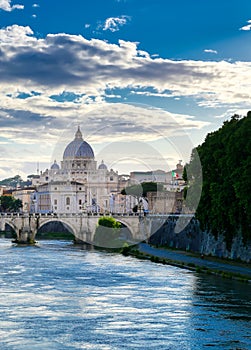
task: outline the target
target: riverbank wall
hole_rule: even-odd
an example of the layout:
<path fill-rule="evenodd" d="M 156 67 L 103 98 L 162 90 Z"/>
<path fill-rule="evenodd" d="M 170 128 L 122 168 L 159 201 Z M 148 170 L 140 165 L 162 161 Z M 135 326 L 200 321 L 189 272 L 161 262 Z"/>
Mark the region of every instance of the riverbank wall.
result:
<path fill-rule="evenodd" d="M 155 246 L 165 246 L 171 248 L 202 254 L 208 256 L 212 256 L 234 260 L 238 260 L 249 263 L 251 262 L 251 242 L 244 244 L 241 234 L 234 237 L 230 249 L 228 249 L 223 235 L 218 235 L 216 238 L 211 232 L 203 231 L 201 229 L 198 221 L 193 217 L 186 227 L 176 234 L 175 229 L 178 219 L 167 219 L 163 226 L 153 233 L 149 239 L 148 243 Z"/>

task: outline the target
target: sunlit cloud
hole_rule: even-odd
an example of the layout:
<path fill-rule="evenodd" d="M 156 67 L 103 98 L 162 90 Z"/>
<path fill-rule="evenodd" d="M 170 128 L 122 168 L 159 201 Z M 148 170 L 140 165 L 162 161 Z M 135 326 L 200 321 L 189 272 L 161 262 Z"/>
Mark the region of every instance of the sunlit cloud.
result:
<path fill-rule="evenodd" d="M 217 54 L 218 53 L 217 50 L 209 49 L 205 49 L 204 52 L 206 53 L 210 53 Z"/>
<path fill-rule="evenodd" d="M 0 10 L 1 10 L 5 11 L 10 12 L 16 9 L 22 10 L 24 9 L 24 5 L 19 4 L 11 5 L 12 1 L 10 0 L 0 0 Z"/>
<path fill-rule="evenodd" d="M 214 109 L 223 106 L 228 110 L 245 110 L 251 97 L 249 82 L 251 78 L 251 62 L 241 62 L 186 60 L 173 60 L 150 55 L 147 51 L 143 51 L 138 48 L 138 43 L 120 40 L 112 44 L 104 40 L 93 39 L 89 40 L 80 35 L 58 34 L 49 34 L 43 38 L 37 38 L 30 27 L 14 25 L 0 29 L 1 52 L 0 57 L 0 115 L 2 156 L 0 162 L 0 168 L 12 161 L 15 153 L 15 159 L 22 159 L 25 164 L 32 164 L 32 159 L 41 158 L 41 162 L 50 161 L 51 153 L 60 138 L 65 144 L 72 139 L 76 122 L 83 126 L 83 133 L 94 146 L 110 140 L 128 142 L 128 136 L 132 140 L 157 142 L 160 135 L 177 138 L 182 129 L 188 133 L 210 127 L 210 123 L 200 118 L 195 118 L 191 112 L 170 113 L 168 103 L 165 110 L 121 103 L 126 99 L 141 96 L 147 98 L 151 96 L 164 102 L 176 99 L 193 98 L 194 104 L 203 109 L 213 108 L 212 116 L 218 114 Z M 13 162 L 14 171 L 21 167 L 20 162 Z M 112 99 L 116 99 L 116 103 L 108 103 Z M 62 133 L 68 137 L 62 139 Z M 8 147 L 8 154 L 3 150 Z"/>
<path fill-rule="evenodd" d="M 108 30 L 112 32 L 118 31 L 122 26 L 126 25 L 130 18 L 131 17 L 123 15 L 119 17 L 111 17 L 106 19 L 104 24 L 103 29 L 104 31 Z"/>
<path fill-rule="evenodd" d="M 149 54 L 138 49 L 137 43 L 120 40 L 118 44 L 111 44 L 105 41 L 96 39 L 87 40 L 82 35 L 50 34 L 43 39 L 36 38 L 30 28 L 15 25 L 0 30 L 0 38 L 2 45 L 2 54 L 0 58 L 0 69 L 1 91 L 10 94 L 18 90 L 27 89 L 40 92 L 48 96 L 70 90 L 76 94 L 83 94 L 97 98 L 103 95 L 106 89 L 134 87 L 139 91 L 149 87 L 155 89 L 157 94 L 167 91 L 176 96 L 199 96 L 207 102 L 210 100 L 214 103 L 245 103 L 251 96 L 249 84 L 251 77 L 251 62 L 232 62 L 223 61 L 217 62 L 211 61 L 175 60 L 159 58 L 151 58 Z M 238 85 L 238 92 L 235 90 Z"/>
<path fill-rule="evenodd" d="M 239 30 L 246 31 L 250 31 L 251 29 L 251 20 L 249 20 L 246 22 L 250 24 L 243 26 L 240 28 L 239 29 Z"/>

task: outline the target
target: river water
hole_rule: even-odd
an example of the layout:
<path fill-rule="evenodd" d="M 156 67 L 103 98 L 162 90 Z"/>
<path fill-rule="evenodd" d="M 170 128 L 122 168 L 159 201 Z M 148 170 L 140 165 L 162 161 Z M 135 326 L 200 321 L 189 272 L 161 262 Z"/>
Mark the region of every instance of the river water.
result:
<path fill-rule="evenodd" d="M 74 246 L 68 241 L 41 241 L 38 246 L 22 247 L 14 246 L 8 239 L 0 239 L 0 350 L 71 349 L 207 349 L 251 349 L 251 285 L 200 274 L 170 266 L 157 264 L 116 254 L 84 249 L 78 246 Z"/>

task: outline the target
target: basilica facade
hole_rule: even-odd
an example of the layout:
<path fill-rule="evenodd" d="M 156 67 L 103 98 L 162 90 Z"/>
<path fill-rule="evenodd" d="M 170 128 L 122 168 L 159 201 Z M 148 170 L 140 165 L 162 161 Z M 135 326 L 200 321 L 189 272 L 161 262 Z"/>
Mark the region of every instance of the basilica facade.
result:
<path fill-rule="evenodd" d="M 50 212 L 59 213 L 79 213 L 84 211 L 101 212 L 108 212 L 113 211 L 115 198 L 120 192 L 120 181 L 118 173 L 111 169 L 109 171 L 103 160 L 98 167 L 92 147 L 84 140 L 79 126 L 73 139 L 66 147 L 63 154 L 63 159 L 60 165 L 55 161 L 52 165 L 37 177 L 33 179 L 33 185 L 37 188 L 33 195 L 31 211 L 41 213 L 46 213 Z"/>

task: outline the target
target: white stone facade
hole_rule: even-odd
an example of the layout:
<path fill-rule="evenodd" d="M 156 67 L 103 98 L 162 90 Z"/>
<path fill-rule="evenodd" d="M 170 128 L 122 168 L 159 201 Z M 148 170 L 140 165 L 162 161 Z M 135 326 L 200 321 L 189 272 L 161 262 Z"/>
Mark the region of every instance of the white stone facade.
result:
<path fill-rule="evenodd" d="M 86 211 L 110 212 L 110 200 L 111 194 L 117 194 L 119 190 L 119 174 L 113 170 L 108 170 L 103 161 L 98 168 L 92 148 L 87 142 L 83 140 L 81 131 L 78 127 L 74 140 L 66 147 L 60 167 L 55 161 L 51 168 L 42 173 L 34 184 L 38 190 L 33 196 L 33 206 L 31 211 L 43 213 L 49 212 L 60 213 L 78 213 Z"/>

